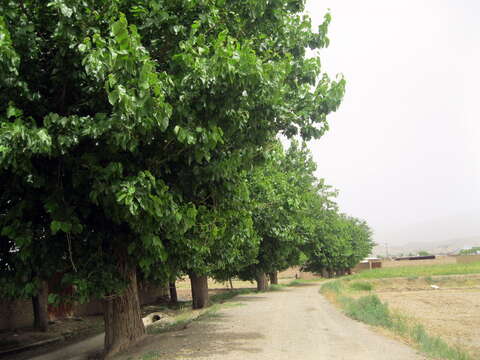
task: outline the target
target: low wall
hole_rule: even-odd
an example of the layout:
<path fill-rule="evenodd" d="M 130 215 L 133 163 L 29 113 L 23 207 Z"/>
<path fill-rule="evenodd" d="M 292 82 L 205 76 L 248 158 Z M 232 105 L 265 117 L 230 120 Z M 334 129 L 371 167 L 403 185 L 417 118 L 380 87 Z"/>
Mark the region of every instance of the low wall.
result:
<path fill-rule="evenodd" d="M 141 305 L 157 303 L 156 302 L 162 297 L 168 296 L 169 293 L 167 287 L 164 288 L 156 286 L 141 286 L 139 289 L 139 300 Z M 84 304 L 77 304 L 75 307 L 74 312 L 76 316 L 80 316 L 99 315 L 103 314 L 103 305 L 101 300 L 96 299 Z"/>
<path fill-rule="evenodd" d="M 352 269 L 353 272 L 357 272 L 370 269 L 371 267 L 369 263 L 367 262 L 363 262 L 358 264 Z"/>
<path fill-rule="evenodd" d="M 33 308 L 31 300 L 24 300 L 10 301 L 0 300 L 0 330 L 17 328 L 24 327 L 31 327 L 33 324 Z"/>
<path fill-rule="evenodd" d="M 466 264 L 476 262 L 480 262 L 480 255 L 459 255 L 455 257 L 457 261 L 457 263 L 462 264 Z"/>
<path fill-rule="evenodd" d="M 31 300 L 8 301 L 0 300 L 0 330 L 13 329 L 27 327 L 32 327 L 34 319 L 33 312 L 33 308 Z M 139 289 L 139 298 L 141 305 L 155 303 L 160 298 L 168 295 L 168 289 L 155 286 L 144 286 Z M 83 304 L 76 304 L 73 308 L 73 316 L 82 316 L 99 315 L 103 314 L 103 305 L 101 300 L 95 299 Z"/>
<path fill-rule="evenodd" d="M 290 279 L 295 278 L 307 280 L 314 279 L 320 277 L 320 275 L 314 274 L 314 273 L 301 271 L 300 267 L 298 266 L 294 266 L 296 267 L 291 267 L 288 269 L 284 271 L 278 273 L 278 278 L 280 279 L 284 278 L 285 279 Z"/>
<path fill-rule="evenodd" d="M 153 286 L 148 285 L 146 286 L 141 286 L 139 289 L 139 300 L 141 305 L 152 304 L 157 303 L 161 298 L 165 298 L 165 299 L 169 297 L 169 291 L 167 287 Z"/>

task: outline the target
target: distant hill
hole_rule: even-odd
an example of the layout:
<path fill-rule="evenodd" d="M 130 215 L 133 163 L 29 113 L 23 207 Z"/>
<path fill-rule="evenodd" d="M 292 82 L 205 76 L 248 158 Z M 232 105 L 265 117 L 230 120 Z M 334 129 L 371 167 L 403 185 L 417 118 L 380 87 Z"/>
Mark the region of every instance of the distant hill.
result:
<path fill-rule="evenodd" d="M 423 250 L 433 253 L 440 254 L 445 254 L 454 252 L 474 246 L 480 246 L 480 210 L 441 218 L 433 219 L 404 227 L 392 232 L 386 233 L 376 234 L 374 241 L 380 245 L 374 248 L 373 255 L 381 254 L 385 256 L 385 243 L 388 243 L 389 253 L 395 255 L 413 253 Z"/>
<path fill-rule="evenodd" d="M 389 255 L 398 255 L 402 254 L 406 255 L 410 253 L 415 254 L 423 250 L 433 254 L 454 254 L 463 249 L 476 246 L 480 246 L 480 235 L 472 237 L 429 242 L 411 242 L 404 245 L 396 246 L 389 246 Z M 385 256 L 386 252 L 385 245 L 377 245 L 373 251 L 373 255 L 380 255 Z"/>

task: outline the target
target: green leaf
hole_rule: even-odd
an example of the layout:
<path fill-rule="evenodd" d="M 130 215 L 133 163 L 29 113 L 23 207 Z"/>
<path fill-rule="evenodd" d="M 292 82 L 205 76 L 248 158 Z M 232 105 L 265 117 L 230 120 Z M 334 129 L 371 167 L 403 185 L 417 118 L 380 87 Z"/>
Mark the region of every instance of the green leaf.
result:
<path fill-rule="evenodd" d="M 62 227 L 62 223 L 59 221 L 52 221 L 50 225 L 51 232 L 55 235 Z"/>

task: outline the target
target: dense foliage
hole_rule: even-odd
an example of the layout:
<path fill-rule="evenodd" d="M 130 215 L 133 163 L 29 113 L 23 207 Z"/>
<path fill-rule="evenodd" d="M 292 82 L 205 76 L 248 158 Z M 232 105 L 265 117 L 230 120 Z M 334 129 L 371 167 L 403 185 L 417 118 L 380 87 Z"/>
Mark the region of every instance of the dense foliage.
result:
<path fill-rule="evenodd" d="M 277 140 L 277 135 L 304 140 L 317 139 L 328 129 L 326 116 L 337 109 L 343 96 L 345 82 L 341 77 L 334 81 L 321 72 L 318 50 L 328 45 L 327 31 L 331 16 L 314 32 L 301 0 L 258 1 L 192 0 L 163 1 L 155 0 L 52 0 L 7 0 L 0 3 L 0 143 L 0 297 L 36 296 L 42 281 L 60 273 L 62 286 L 74 286 L 76 300 L 106 299 L 107 351 L 122 349 L 115 339 L 128 343 L 142 334 L 141 323 L 137 332 L 123 333 L 124 327 L 114 329 L 116 321 L 130 321 L 114 317 L 120 306 L 128 306 L 132 320 L 139 317 L 138 301 L 115 301 L 124 298 L 135 299 L 137 273 L 145 280 L 163 283 L 180 275 L 228 277 L 244 272 L 274 272 L 308 258 L 310 267 L 320 255 L 341 267 L 351 266 L 366 252 L 369 236 L 363 223 L 332 211 L 325 186 L 314 177 L 315 167 L 305 146 L 294 142 L 286 152 Z"/>

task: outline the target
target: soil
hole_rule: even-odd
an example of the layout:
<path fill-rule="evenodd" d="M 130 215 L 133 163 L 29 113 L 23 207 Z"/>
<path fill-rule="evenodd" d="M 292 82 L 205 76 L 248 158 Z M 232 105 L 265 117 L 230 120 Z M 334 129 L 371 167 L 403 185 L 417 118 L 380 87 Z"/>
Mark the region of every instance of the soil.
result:
<path fill-rule="evenodd" d="M 118 360 L 155 359 L 181 360 L 185 359 L 234 360 L 287 360 L 297 359 L 362 360 L 383 358 L 386 353 L 389 360 L 419 360 L 424 358 L 411 348 L 399 342 L 384 337 L 374 332 L 366 325 L 347 318 L 318 293 L 319 285 L 310 284 L 302 286 L 287 288 L 280 291 L 249 295 L 238 296 L 218 313 L 204 320 L 192 323 L 183 330 L 150 336 L 140 344 L 118 358 Z"/>
<path fill-rule="evenodd" d="M 391 309 L 413 318 L 425 327 L 428 333 L 438 336 L 451 345 L 461 347 L 472 353 L 475 359 L 480 358 L 480 287 L 477 285 L 480 277 L 476 276 L 446 277 L 430 279 L 427 284 L 421 284 L 421 280 L 415 280 L 416 284 L 407 280 L 397 281 L 388 288 L 379 288 L 376 292 L 381 299 L 388 302 Z M 432 288 L 431 285 L 438 286 L 438 289 Z"/>

